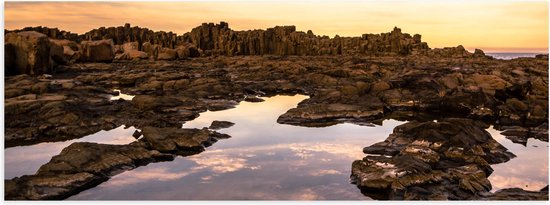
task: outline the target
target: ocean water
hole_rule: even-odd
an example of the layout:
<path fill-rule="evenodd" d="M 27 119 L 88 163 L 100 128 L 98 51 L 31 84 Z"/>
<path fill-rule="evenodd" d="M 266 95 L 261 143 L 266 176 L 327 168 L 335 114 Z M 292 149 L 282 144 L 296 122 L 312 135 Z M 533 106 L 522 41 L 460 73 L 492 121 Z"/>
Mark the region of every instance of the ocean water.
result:
<path fill-rule="evenodd" d="M 493 53 L 486 53 L 486 55 L 491 56 L 497 59 L 508 60 L 523 57 L 530 57 L 534 58 L 537 55 L 542 53 L 521 53 L 503 52 L 495 53 L 497 52 Z"/>

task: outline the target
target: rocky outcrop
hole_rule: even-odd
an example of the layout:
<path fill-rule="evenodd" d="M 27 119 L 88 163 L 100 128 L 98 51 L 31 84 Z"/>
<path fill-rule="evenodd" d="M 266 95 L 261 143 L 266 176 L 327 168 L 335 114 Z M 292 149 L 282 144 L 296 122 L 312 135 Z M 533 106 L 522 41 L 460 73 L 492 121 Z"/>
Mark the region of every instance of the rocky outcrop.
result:
<path fill-rule="evenodd" d="M 82 50 L 81 45 L 73 41 L 68 40 L 50 39 L 50 42 L 55 45 L 60 46 L 63 48 L 63 55 L 65 59 L 68 63 L 74 63 L 78 60 L 79 60 L 82 54 Z"/>
<path fill-rule="evenodd" d="M 108 39 L 109 40 L 88 41 L 84 41 L 81 43 L 82 47 L 82 58 L 81 56 L 82 61 L 87 62 L 111 62 L 114 58 L 114 45 L 112 40 Z"/>
<path fill-rule="evenodd" d="M 345 54 L 388 55 L 406 55 L 420 53 L 429 49 L 426 43 L 421 41 L 421 36 L 417 34 L 413 36 L 407 34 L 401 33 L 401 29 L 395 28 L 391 33 L 373 34 L 365 34 L 361 37 L 339 37 L 331 38 L 324 36 L 315 36 L 312 31 L 304 32 L 296 31 L 295 26 L 279 26 L 265 30 L 241 31 L 234 31 L 230 29 L 227 23 L 223 22 L 219 24 L 205 23 L 189 32 L 183 35 L 183 39 L 194 44 L 203 51 L 205 55 L 225 55 L 229 56 L 242 55 L 340 55 Z"/>
<path fill-rule="evenodd" d="M 144 59 L 148 59 L 149 55 L 145 52 L 141 51 L 138 50 L 139 46 L 139 42 L 128 42 L 130 43 L 126 43 L 121 46 L 120 45 L 118 51 L 115 47 L 115 60 L 131 60 Z M 116 47 L 119 45 L 115 46 Z"/>
<path fill-rule="evenodd" d="M 40 26 L 37 27 L 26 27 L 22 29 L 10 31 L 11 32 L 12 32 L 35 31 L 43 34 L 50 38 L 55 39 L 64 39 L 72 41 L 79 43 L 82 39 L 81 38 L 78 34 L 69 32 L 69 31 L 60 30 L 57 28 L 51 28 Z M 4 32 L 7 33 L 9 32 Z"/>
<path fill-rule="evenodd" d="M 5 73 L 9 75 L 18 74 L 26 74 L 37 75 L 51 72 L 50 51 L 51 47 L 50 41 L 46 35 L 32 31 L 24 31 L 22 32 L 14 32 L 6 34 L 5 39 L 5 44 L 6 50 L 5 57 L 10 59 L 6 61 L 6 69 Z"/>
<path fill-rule="evenodd" d="M 161 49 L 160 49 L 157 55 L 157 60 L 174 60 L 178 58 L 178 54 L 176 50 L 175 49 L 163 48 Z"/>
<path fill-rule="evenodd" d="M 94 29 L 80 36 L 81 39 L 85 40 L 92 41 L 104 39 L 112 39 L 115 44 L 120 45 L 129 42 L 138 42 L 138 45 L 142 45 L 142 44 L 147 42 L 153 44 L 157 44 L 163 47 L 170 48 L 174 48 L 177 44 L 178 35 L 172 32 L 167 32 L 161 31 L 155 32 L 146 28 L 136 27 L 138 26 L 131 27 L 128 23 L 123 26 L 115 27 L 109 27 L 107 28 L 103 27 L 96 29 Z M 140 46 L 138 50 L 143 50 Z"/>
<path fill-rule="evenodd" d="M 220 121 L 217 120 L 213 121 L 209 127 L 209 129 L 218 130 L 220 129 L 232 127 L 235 123 L 227 121 Z"/>
<path fill-rule="evenodd" d="M 297 31 L 295 26 L 278 26 L 264 30 L 233 31 L 225 21 L 218 24 L 205 23 L 180 36 L 174 33 L 161 31 L 155 32 L 146 28 L 132 27 L 128 23 L 123 26 L 94 29 L 84 34 L 77 36 L 66 34 L 58 35 L 56 29 L 52 29 L 40 27 L 26 29 L 45 33 L 53 38 L 66 39 L 78 42 L 85 41 L 94 41 L 112 38 L 114 45 L 122 45 L 126 43 L 136 43 L 136 50 L 145 52 L 155 60 L 162 49 L 176 49 L 178 53 L 178 58 L 183 59 L 188 57 L 205 56 L 269 55 L 307 55 L 311 56 L 326 55 L 367 55 L 371 56 L 414 55 L 421 55 L 458 58 L 487 57 L 479 48 L 474 54 L 468 52 L 461 46 L 454 48 L 430 49 L 426 42 L 421 42 L 421 35 L 417 34 L 411 35 L 403 32 L 396 26 L 391 32 L 378 34 L 364 34 L 359 37 L 341 37 L 337 35 L 333 38 L 315 35 L 310 31 L 305 32 Z M 171 53 L 160 55 L 163 60 L 174 59 Z"/>
<path fill-rule="evenodd" d="M 492 173 L 491 164 L 506 162 L 515 156 L 493 139 L 489 133 L 485 130 L 488 126 L 482 123 L 466 119 L 448 118 L 432 122 L 421 122 L 413 121 L 396 127 L 393 132 L 386 140 L 364 148 L 364 152 L 368 154 L 364 159 L 353 162 L 351 177 L 353 182 L 361 189 L 363 193 L 377 199 L 434 200 L 457 200 L 480 199 L 491 195 L 491 185 L 487 177 Z M 498 196 L 493 199 L 502 199 Z"/>

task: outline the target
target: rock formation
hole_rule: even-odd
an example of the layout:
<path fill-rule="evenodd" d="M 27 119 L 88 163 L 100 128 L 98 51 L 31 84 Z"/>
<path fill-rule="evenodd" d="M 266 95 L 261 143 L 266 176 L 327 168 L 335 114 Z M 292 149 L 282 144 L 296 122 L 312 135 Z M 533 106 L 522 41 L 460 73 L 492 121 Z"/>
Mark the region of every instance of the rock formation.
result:
<path fill-rule="evenodd" d="M 114 48 L 113 41 L 110 39 L 106 40 L 90 41 L 84 41 L 81 43 L 82 47 L 82 55 L 81 57 L 82 61 L 87 62 L 111 62 L 114 58 Z"/>
<path fill-rule="evenodd" d="M 26 74 L 37 75 L 51 72 L 50 51 L 51 45 L 47 36 L 38 32 L 30 31 L 23 31 L 25 32 L 9 33 L 5 35 L 5 56 L 6 60 L 5 71 L 7 75 L 16 74 Z"/>
<path fill-rule="evenodd" d="M 364 193 L 378 199 L 423 200 L 478 199 L 490 196 L 491 184 L 487 178 L 492 172 L 491 164 L 506 162 L 515 156 L 493 139 L 485 129 L 489 126 L 467 119 L 449 118 L 433 122 L 410 122 L 396 127 L 393 132 L 386 140 L 364 148 L 364 152 L 368 154 L 364 159 L 353 162 L 351 178 Z M 544 198 L 544 193 L 539 193 L 540 198 Z"/>

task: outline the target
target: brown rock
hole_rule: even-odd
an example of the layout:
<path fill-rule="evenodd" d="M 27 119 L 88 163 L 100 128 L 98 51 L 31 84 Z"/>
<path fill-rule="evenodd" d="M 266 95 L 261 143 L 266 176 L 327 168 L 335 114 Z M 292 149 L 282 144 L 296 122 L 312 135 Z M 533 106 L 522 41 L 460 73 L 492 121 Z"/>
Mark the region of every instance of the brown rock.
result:
<path fill-rule="evenodd" d="M 173 60 L 177 59 L 178 55 L 176 50 L 174 49 L 162 48 L 157 57 L 157 60 Z"/>
<path fill-rule="evenodd" d="M 14 33 L 14 32 L 6 34 L 5 38 L 6 52 L 5 57 L 10 58 L 10 59 L 6 61 L 6 74 L 26 74 L 37 75 L 51 72 L 50 55 L 51 44 L 47 36 L 38 32 L 30 31 L 23 31 L 25 32 Z"/>
<path fill-rule="evenodd" d="M 90 41 L 84 41 L 81 43 L 83 51 L 83 53 L 82 57 L 83 61 L 92 62 L 111 62 L 114 58 L 114 47 L 113 42 L 110 38 L 106 40 Z"/>

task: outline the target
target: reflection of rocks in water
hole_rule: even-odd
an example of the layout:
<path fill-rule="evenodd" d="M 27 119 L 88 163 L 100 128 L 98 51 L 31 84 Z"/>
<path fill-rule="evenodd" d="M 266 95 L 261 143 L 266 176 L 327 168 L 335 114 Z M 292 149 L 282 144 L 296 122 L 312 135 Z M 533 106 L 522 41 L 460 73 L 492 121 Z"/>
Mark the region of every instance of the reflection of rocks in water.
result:
<path fill-rule="evenodd" d="M 140 141 L 131 143 L 127 145 L 113 145 L 82 142 L 74 143 L 63 149 L 59 155 L 55 156 L 47 163 L 41 166 L 35 175 L 27 175 L 9 180 L 5 180 L 5 195 L 7 200 L 52 199 L 62 199 L 95 186 L 109 179 L 110 176 L 153 162 L 173 160 L 176 154 L 185 156 L 199 153 L 219 139 L 229 138 L 231 136 L 207 130 L 145 127 L 142 131 L 143 137 Z"/>
<path fill-rule="evenodd" d="M 362 191 L 365 195 L 378 199 L 475 199 L 490 197 L 491 184 L 487 178 L 493 171 L 489 164 L 504 163 L 515 156 L 493 139 L 489 133 L 484 130 L 488 127 L 486 124 L 467 119 L 453 118 L 448 118 L 435 122 L 421 122 L 413 121 L 396 127 L 393 133 L 386 140 L 364 148 L 364 152 L 368 154 L 364 159 L 353 162 L 351 179 Z"/>
<path fill-rule="evenodd" d="M 214 120 L 209 127 L 209 129 L 217 130 L 225 128 L 228 128 L 234 125 L 235 123 L 227 121 L 222 121 Z"/>
<path fill-rule="evenodd" d="M 499 130 L 503 130 L 502 135 L 506 136 L 506 138 L 511 140 L 512 142 L 520 144 L 526 146 L 529 138 L 532 138 L 547 142 L 548 142 L 548 123 L 544 123 L 536 127 L 532 127 L 510 126 L 503 126 L 499 128 Z"/>

